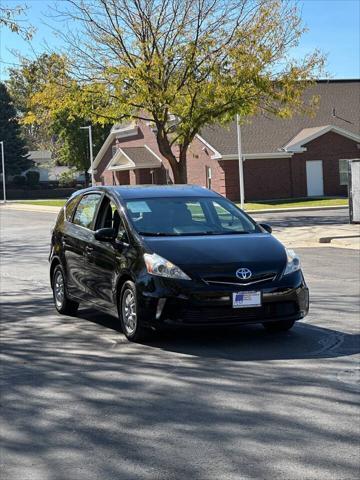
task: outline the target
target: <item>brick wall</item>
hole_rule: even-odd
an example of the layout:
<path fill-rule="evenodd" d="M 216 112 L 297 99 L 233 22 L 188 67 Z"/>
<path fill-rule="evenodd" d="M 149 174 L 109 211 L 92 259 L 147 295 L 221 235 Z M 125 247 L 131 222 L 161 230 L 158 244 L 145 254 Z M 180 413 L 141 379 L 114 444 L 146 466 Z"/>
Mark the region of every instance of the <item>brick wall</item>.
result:
<path fill-rule="evenodd" d="M 245 201 L 271 199 L 292 197 L 292 192 L 290 170 L 289 159 L 285 158 L 277 159 L 248 159 L 244 161 L 244 175 Z M 240 196 L 239 183 L 239 168 L 237 160 L 224 160 L 219 162 L 225 174 L 225 195 L 230 199 L 234 201 L 239 201 Z"/>
<path fill-rule="evenodd" d="M 188 183 L 195 184 L 206 187 L 206 167 L 211 167 L 211 189 L 221 194 L 225 195 L 225 173 L 218 161 L 211 158 L 214 152 L 207 147 L 197 138 L 195 138 L 189 148 L 187 158 Z"/>
<path fill-rule="evenodd" d="M 340 185 L 339 172 L 339 159 L 354 158 L 360 158 L 360 151 L 355 142 L 332 132 L 330 132 L 308 143 L 306 153 L 296 154 L 292 158 L 264 159 L 249 159 L 244 162 L 245 199 L 249 201 L 307 196 L 306 173 L 306 160 L 323 160 L 324 194 L 329 196 L 346 195 L 348 187 Z M 210 167 L 212 179 L 211 188 L 232 200 L 239 201 L 239 176 L 237 160 L 227 160 L 220 161 L 212 159 L 213 152 L 196 137 L 188 150 L 187 164 L 188 168 L 188 183 L 206 186 L 206 167 Z M 110 146 L 99 165 L 96 180 L 105 184 L 127 184 L 152 183 L 152 177 L 149 169 L 142 169 L 138 171 L 109 172 L 105 170 L 112 156 L 112 146 Z M 166 168 L 172 178 L 172 172 L 167 160 L 160 154 L 154 133 L 144 122 L 138 122 L 139 132 L 136 136 L 120 139 L 117 143 L 121 146 L 139 146 L 148 145 L 163 161 L 163 169 L 155 169 L 154 182 L 160 184 L 166 182 Z"/>
<path fill-rule="evenodd" d="M 339 168 L 339 159 L 343 159 L 360 158 L 360 150 L 357 146 L 356 142 L 333 132 L 330 132 L 320 137 L 319 137 L 306 145 L 307 151 L 303 153 L 293 155 L 292 162 L 293 174 L 296 179 L 294 183 L 294 197 L 307 196 L 306 171 L 306 160 L 323 160 L 324 195 L 327 196 L 347 195 L 347 186 L 340 185 Z"/>
<path fill-rule="evenodd" d="M 118 140 L 114 139 L 113 143 L 109 147 L 97 168 L 97 172 L 95 178 L 97 182 L 101 183 L 103 177 L 103 182 L 110 185 L 114 184 L 112 172 L 106 171 L 106 168 L 112 157 L 112 146 L 116 144 L 121 147 L 134 147 L 147 145 L 152 151 L 162 159 L 164 169 L 168 169 L 171 177 L 171 170 L 167 160 L 161 155 L 157 145 L 156 138 L 150 127 L 140 120 L 137 123 L 139 127 L 138 134 L 130 137 L 120 138 Z M 151 175 L 149 169 L 140 169 L 143 173 L 134 173 L 137 171 L 119 172 L 115 172 L 115 176 L 116 184 L 129 184 L 134 185 L 137 183 L 137 179 L 141 179 L 141 183 L 151 183 Z M 159 173 L 154 176 L 159 181 L 166 178 L 165 173 Z"/>

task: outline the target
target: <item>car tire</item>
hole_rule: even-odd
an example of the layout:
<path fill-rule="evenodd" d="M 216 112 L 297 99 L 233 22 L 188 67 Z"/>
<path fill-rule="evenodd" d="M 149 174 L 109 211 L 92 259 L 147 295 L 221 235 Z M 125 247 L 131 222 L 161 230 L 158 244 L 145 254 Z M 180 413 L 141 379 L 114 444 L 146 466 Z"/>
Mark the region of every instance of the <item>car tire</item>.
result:
<path fill-rule="evenodd" d="M 66 289 L 66 285 L 65 278 L 62 267 L 59 264 L 55 269 L 53 275 L 52 283 L 53 295 L 54 302 L 56 310 L 61 314 L 72 316 L 76 314 L 79 306 L 79 303 L 72 300 L 67 297 Z"/>
<path fill-rule="evenodd" d="M 119 298 L 119 304 L 118 308 L 120 321 L 123 333 L 129 341 L 138 342 L 145 339 L 146 335 L 146 331 L 142 325 L 141 314 L 139 316 L 136 286 L 133 281 L 126 281 L 122 286 Z"/>
<path fill-rule="evenodd" d="M 266 330 L 273 333 L 284 332 L 289 330 L 294 326 L 295 322 L 294 320 L 280 320 L 282 321 L 277 321 L 265 323 L 262 323 Z"/>

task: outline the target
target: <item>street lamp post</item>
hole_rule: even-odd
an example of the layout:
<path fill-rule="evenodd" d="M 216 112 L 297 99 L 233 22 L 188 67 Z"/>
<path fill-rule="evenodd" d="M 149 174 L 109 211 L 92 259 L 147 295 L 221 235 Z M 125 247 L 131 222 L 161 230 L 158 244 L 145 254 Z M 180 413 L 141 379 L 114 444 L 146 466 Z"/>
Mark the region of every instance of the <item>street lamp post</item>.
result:
<path fill-rule="evenodd" d="M 2 173 L 3 191 L 3 203 L 6 203 L 6 190 L 5 171 L 5 166 L 4 147 L 4 142 L 2 141 L 0 141 L 1 146 L 2 164 Z"/>
<path fill-rule="evenodd" d="M 92 134 L 92 127 L 90 124 L 89 126 L 81 127 L 79 128 L 82 129 L 87 129 L 89 133 L 89 150 L 90 158 L 91 172 L 91 176 L 92 186 L 96 185 L 95 184 L 94 172 L 93 165 L 93 153 Z"/>
<path fill-rule="evenodd" d="M 236 115 L 237 133 L 237 140 L 238 152 L 239 174 L 239 178 L 240 200 L 240 204 L 242 210 L 244 207 L 244 181 L 243 166 L 242 147 L 241 138 L 240 119 L 238 114 Z"/>

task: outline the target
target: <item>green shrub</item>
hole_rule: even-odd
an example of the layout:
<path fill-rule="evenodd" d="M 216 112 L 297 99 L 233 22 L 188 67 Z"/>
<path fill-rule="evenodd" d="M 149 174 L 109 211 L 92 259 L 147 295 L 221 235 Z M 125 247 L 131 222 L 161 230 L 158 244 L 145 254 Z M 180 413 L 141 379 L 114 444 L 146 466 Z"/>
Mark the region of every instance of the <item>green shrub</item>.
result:
<path fill-rule="evenodd" d="M 65 171 L 60 174 L 58 178 L 59 186 L 62 187 L 74 187 L 76 184 L 76 170 L 74 169 L 70 169 L 72 170 Z"/>
<path fill-rule="evenodd" d="M 26 174 L 26 180 L 28 185 L 31 186 L 35 186 L 39 185 L 40 175 L 40 173 L 39 172 L 30 170 Z"/>

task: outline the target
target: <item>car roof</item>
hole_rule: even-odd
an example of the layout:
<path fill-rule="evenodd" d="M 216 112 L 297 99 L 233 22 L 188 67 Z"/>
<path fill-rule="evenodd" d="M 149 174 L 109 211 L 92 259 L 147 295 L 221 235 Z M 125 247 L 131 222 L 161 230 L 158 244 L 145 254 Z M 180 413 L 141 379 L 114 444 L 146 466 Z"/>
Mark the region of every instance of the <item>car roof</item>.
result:
<path fill-rule="evenodd" d="M 101 191 L 107 191 L 122 199 L 132 199 L 149 198 L 182 197 L 218 197 L 218 194 L 204 187 L 196 185 L 140 185 L 136 186 L 108 186 L 90 187 L 82 192 Z"/>

